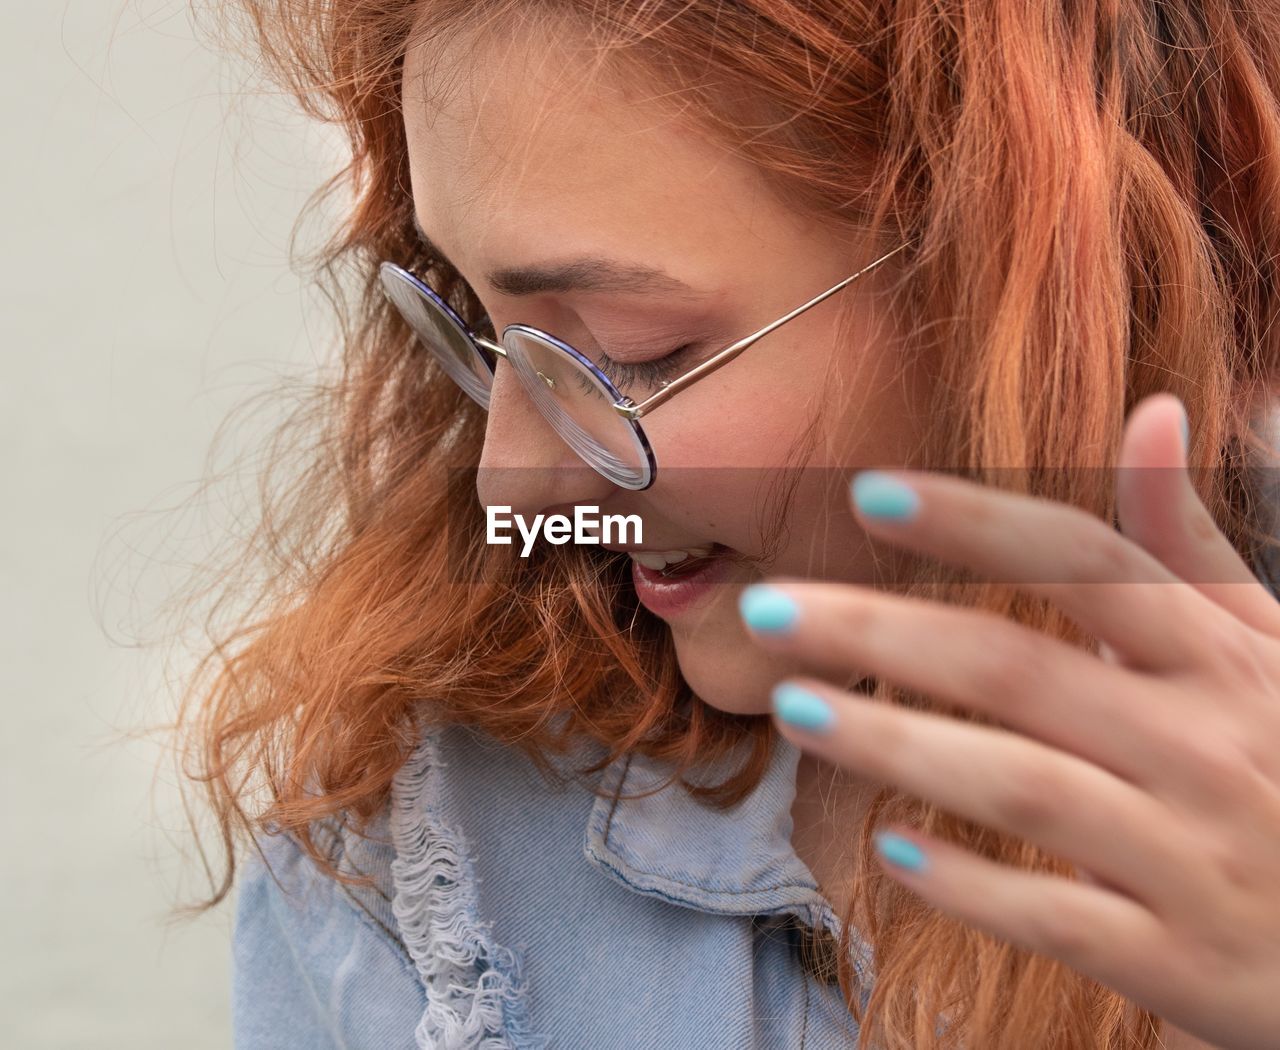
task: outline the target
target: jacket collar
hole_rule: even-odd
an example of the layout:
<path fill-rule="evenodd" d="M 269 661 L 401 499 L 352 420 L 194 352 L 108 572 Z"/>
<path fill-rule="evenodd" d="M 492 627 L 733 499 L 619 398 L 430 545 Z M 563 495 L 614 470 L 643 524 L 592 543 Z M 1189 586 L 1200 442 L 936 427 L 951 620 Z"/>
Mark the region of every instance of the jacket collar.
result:
<path fill-rule="evenodd" d="M 776 733 L 769 766 L 757 786 L 734 809 L 716 810 L 692 797 L 677 781 L 643 799 L 598 797 L 590 812 L 584 840 L 584 855 L 593 866 L 628 889 L 707 912 L 738 915 L 794 914 L 816 929 L 824 925 L 837 936 L 841 923 L 791 843 L 793 820 L 791 813 L 801 749 Z M 606 766 L 600 786 L 611 793 L 620 779 L 623 795 L 653 788 L 671 774 L 672 767 L 633 751 Z M 700 783 L 714 783 L 732 768 L 726 764 L 717 779 L 699 778 Z"/>

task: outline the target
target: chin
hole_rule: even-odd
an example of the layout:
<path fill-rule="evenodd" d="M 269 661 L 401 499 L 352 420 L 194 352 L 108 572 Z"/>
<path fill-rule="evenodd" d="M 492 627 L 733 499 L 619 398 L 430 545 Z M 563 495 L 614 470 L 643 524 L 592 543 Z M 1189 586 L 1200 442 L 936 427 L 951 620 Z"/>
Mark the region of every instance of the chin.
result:
<path fill-rule="evenodd" d="M 771 689 L 780 678 L 799 672 L 799 667 L 765 651 L 755 644 L 734 614 L 732 622 L 727 624 L 708 617 L 695 626 L 683 629 L 677 624 L 672 624 L 672 635 L 682 675 L 695 695 L 712 707 L 734 714 L 767 715 L 771 712 Z"/>

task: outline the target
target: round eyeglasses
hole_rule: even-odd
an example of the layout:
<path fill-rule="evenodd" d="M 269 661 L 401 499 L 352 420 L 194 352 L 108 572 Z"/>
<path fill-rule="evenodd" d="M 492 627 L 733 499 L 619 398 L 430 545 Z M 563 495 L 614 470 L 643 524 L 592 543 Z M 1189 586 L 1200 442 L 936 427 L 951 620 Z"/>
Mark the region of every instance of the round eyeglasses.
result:
<path fill-rule="evenodd" d="M 662 383 L 657 391 L 638 403 L 623 394 L 593 362 L 568 344 L 539 329 L 516 323 L 504 327 L 501 345 L 471 331 L 460 317 L 439 295 L 413 273 L 389 261 L 381 263 L 379 275 L 385 295 L 445 371 L 474 400 L 487 411 L 498 356 L 507 358 L 536 406 L 556 432 L 590 466 L 619 487 L 641 491 L 654 483 L 657 466 L 652 447 L 638 419 L 704 376 L 723 366 L 759 339 L 845 287 L 909 245 L 903 244 L 756 332 L 728 346 L 676 378 Z"/>

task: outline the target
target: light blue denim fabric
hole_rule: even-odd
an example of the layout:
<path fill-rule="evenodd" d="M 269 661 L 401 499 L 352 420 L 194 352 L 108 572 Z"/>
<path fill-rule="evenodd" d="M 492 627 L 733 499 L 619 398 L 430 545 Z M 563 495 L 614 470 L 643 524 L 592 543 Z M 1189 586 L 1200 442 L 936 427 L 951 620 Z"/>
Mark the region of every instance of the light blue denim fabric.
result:
<path fill-rule="evenodd" d="M 340 868 L 374 875 L 375 888 L 350 892 L 320 875 L 291 838 L 280 834 L 259 839 L 280 886 L 254 854 L 245 867 L 236 910 L 232 955 L 234 1043 L 241 1050 L 548 1048 L 568 1050 L 715 1050 L 854 1047 L 858 1030 L 836 987 L 806 973 L 786 931 L 753 921 L 755 916 L 791 917 L 838 935 L 841 925 L 789 841 L 799 749 L 779 735 L 766 777 L 736 809 L 721 813 L 693 800 L 677 783 L 646 799 L 598 799 L 582 782 L 550 783 L 523 755 L 477 730 L 453 726 L 428 730 L 394 782 L 390 805 L 371 830 L 375 843 L 346 832 L 328 839 Z M 659 783 L 668 770 L 634 753 L 605 767 L 603 786 L 629 793 Z M 586 742 L 579 754 L 554 762 L 564 772 L 604 753 Z M 870 951 L 856 940 L 855 964 L 869 995 Z"/>

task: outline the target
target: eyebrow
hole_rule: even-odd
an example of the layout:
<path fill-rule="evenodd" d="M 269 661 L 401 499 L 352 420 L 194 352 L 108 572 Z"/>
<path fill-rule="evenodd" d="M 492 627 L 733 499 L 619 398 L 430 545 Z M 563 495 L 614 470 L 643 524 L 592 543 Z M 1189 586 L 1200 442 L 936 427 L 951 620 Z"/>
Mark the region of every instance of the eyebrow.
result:
<path fill-rule="evenodd" d="M 565 293 L 577 291 L 632 293 L 660 293 L 686 299 L 705 299 L 707 295 L 659 269 L 639 264 L 619 261 L 597 256 L 585 256 L 571 261 L 544 265 L 493 269 L 485 275 L 486 282 L 499 293 L 514 297 L 545 293 Z M 429 237 L 415 215 L 414 226 L 418 236 L 426 250 L 456 271 L 456 267 Z"/>

